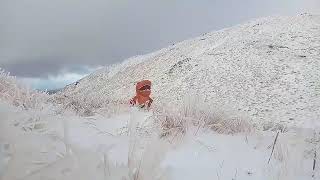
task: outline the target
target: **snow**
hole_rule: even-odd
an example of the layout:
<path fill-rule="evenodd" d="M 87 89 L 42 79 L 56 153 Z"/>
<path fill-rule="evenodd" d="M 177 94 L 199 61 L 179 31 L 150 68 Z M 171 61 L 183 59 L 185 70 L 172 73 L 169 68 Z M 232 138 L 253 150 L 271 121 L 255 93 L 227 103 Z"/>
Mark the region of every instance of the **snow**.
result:
<path fill-rule="evenodd" d="M 120 180 L 129 179 L 144 180 L 151 179 L 174 180 L 188 179 L 273 180 L 310 180 L 319 179 L 319 157 L 314 154 L 319 152 L 320 126 L 319 122 L 320 104 L 319 93 L 320 61 L 320 16 L 304 14 L 292 17 L 270 17 L 254 20 L 245 24 L 205 34 L 200 37 L 184 41 L 150 54 L 134 57 L 120 64 L 103 68 L 74 84 L 67 87 L 59 94 L 52 96 L 32 91 L 19 85 L 12 77 L 0 73 L 0 179 L 6 180 L 17 179 L 49 179 L 68 180 L 105 179 Z M 154 103 L 150 111 L 146 111 L 128 107 L 128 99 L 133 95 L 135 81 L 148 78 L 153 81 Z M 164 136 L 161 128 L 163 121 L 168 120 L 170 133 Z M 279 137 L 274 144 L 277 132 Z M 239 118 L 244 121 L 233 120 Z"/>
<path fill-rule="evenodd" d="M 164 104 L 170 103 L 178 105 L 183 104 L 184 97 L 200 97 L 213 106 L 227 105 L 233 108 L 236 113 L 244 113 L 258 126 L 271 123 L 295 127 L 315 125 L 319 126 L 318 120 L 320 116 L 319 112 L 320 104 L 318 80 L 320 76 L 320 36 L 319 15 L 302 14 L 297 16 L 287 17 L 269 17 L 253 20 L 244 24 L 214 32 L 207 33 L 199 37 L 181 42 L 146 56 L 139 56 L 112 67 L 106 67 L 111 71 L 99 71 L 84 79 L 76 86 L 72 85 L 65 89 L 62 94 L 68 96 L 80 98 L 85 102 L 89 99 L 94 99 L 98 95 L 97 102 L 119 101 L 126 102 L 134 95 L 134 84 L 141 79 L 150 79 L 153 83 L 153 96 L 155 103 Z"/>
<path fill-rule="evenodd" d="M 4 179 L 41 179 L 45 178 L 60 179 L 76 179 L 88 177 L 92 179 L 103 179 L 103 169 L 98 165 L 104 162 L 103 158 L 107 157 L 108 164 L 116 169 L 112 170 L 109 178 L 120 169 L 120 175 L 125 176 L 127 171 L 121 170 L 122 166 L 128 166 L 128 159 L 132 150 L 132 145 L 135 146 L 137 159 L 142 154 L 149 162 L 156 158 L 160 168 L 156 171 L 165 174 L 166 179 L 176 180 L 181 179 L 224 179 L 251 180 L 259 179 L 264 180 L 277 179 L 304 180 L 313 179 L 312 175 L 320 176 L 318 169 L 314 172 L 312 170 L 314 142 L 318 142 L 313 137 L 313 130 L 307 129 L 300 129 L 282 133 L 281 132 L 269 165 L 268 162 L 276 132 L 268 131 L 251 132 L 231 135 L 225 135 L 206 130 L 197 131 L 191 127 L 184 136 L 171 137 L 162 140 L 167 145 L 162 145 L 158 135 L 156 140 L 152 138 L 158 131 L 150 126 L 152 116 L 151 112 L 138 111 L 134 108 L 127 113 L 112 116 L 108 118 L 100 114 L 88 117 L 80 117 L 70 112 L 63 115 L 43 112 L 39 123 L 46 122 L 44 126 L 28 131 L 22 131 L 20 126 L 14 126 L 14 119 L 23 117 L 27 120 L 30 114 L 15 107 L 1 104 L 1 115 L 2 119 L 1 130 L 0 173 Z M 142 165 L 142 170 L 153 166 L 153 164 Z M 86 166 L 91 166 L 88 170 L 83 171 Z M 149 153 L 150 157 L 144 155 Z M 156 155 L 161 155 L 157 159 Z M 81 175 L 76 176 L 79 172 Z M 6 129 L 10 131 L 2 131 Z"/>
<path fill-rule="evenodd" d="M 173 179 L 214 179 L 257 179 L 265 180 L 270 179 L 277 179 L 277 176 L 282 177 L 279 179 L 309 179 L 307 174 L 311 172 L 306 169 L 300 169 L 295 172 L 284 172 L 285 168 L 281 169 L 281 163 L 275 159 L 272 159 L 271 164 L 267 164 L 270 153 L 270 148 L 267 147 L 272 143 L 274 137 L 267 134 L 258 136 L 253 135 L 243 136 L 231 136 L 212 134 L 204 134 L 196 138 L 192 137 L 186 138 L 185 142 L 175 151 L 168 153 L 167 158 L 164 162 L 165 166 L 169 166 L 171 169 Z M 304 168 L 308 167 L 308 163 L 313 163 L 310 159 L 305 162 L 301 161 L 301 167 Z M 289 168 L 295 168 L 292 163 Z M 295 149 L 291 149 L 292 152 Z"/>

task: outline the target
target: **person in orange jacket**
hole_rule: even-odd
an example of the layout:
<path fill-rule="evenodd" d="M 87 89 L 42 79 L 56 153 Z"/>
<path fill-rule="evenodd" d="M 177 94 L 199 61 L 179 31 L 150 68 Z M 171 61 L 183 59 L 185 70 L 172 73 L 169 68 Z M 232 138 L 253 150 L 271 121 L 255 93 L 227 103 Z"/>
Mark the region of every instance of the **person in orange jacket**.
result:
<path fill-rule="evenodd" d="M 150 97 L 151 93 L 151 81 L 147 80 L 145 80 L 138 82 L 136 85 L 136 94 L 130 101 L 130 103 L 132 106 L 137 105 L 142 108 L 146 107 L 147 105 L 148 109 L 151 105 L 153 101 Z"/>

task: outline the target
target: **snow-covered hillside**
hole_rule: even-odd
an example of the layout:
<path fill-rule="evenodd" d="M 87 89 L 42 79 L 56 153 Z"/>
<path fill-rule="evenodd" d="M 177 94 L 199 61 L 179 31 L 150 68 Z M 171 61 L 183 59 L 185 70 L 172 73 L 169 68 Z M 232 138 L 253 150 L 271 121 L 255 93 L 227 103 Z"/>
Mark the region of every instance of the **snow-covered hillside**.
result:
<path fill-rule="evenodd" d="M 76 85 L 71 85 L 64 90 L 63 95 L 82 97 L 84 101 L 98 96 L 96 103 L 103 103 L 113 100 L 127 101 L 134 93 L 135 82 L 144 79 L 150 79 L 153 83 L 153 96 L 156 103 L 171 103 L 182 104 L 184 97 L 200 97 L 214 106 L 228 105 L 233 110 L 246 113 L 254 122 L 267 121 L 290 124 L 309 125 L 318 122 L 320 115 L 320 85 L 319 81 L 320 73 L 320 16 L 316 15 L 303 14 L 295 17 L 270 17 L 254 20 L 244 24 L 214 32 L 208 33 L 196 38 L 181 42 L 151 54 L 132 58 L 120 64 L 102 69 L 83 79 Z"/>
<path fill-rule="evenodd" d="M 243 180 L 312 180 L 320 178 L 319 159 L 320 125 L 318 121 L 320 116 L 320 16 L 305 14 L 293 17 L 270 17 L 256 20 L 179 43 L 147 55 L 134 57 L 120 64 L 104 68 L 67 87 L 60 93 L 53 95 L 34 91 L 22 85 L 4 71 L 0 70 L 0 180 L 42 180 L 46 179 L 69 180 L 105 179 L 116 180 L 191 180 L 195 179 L 208 180 L 216 179 Z M 152 79 L 154 103 L 150 111 L 146 111 L 128 106 L 128 101 L 134 94 L 135 82 L 142 79 Z"/>

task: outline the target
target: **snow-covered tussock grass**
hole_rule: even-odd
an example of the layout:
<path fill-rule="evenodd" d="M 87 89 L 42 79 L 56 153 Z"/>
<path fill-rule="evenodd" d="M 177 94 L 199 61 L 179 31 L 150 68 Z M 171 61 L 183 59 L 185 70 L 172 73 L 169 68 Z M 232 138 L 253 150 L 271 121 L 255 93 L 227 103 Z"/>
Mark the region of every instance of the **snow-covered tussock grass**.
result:
<path fill-rule="evenodd" d="M 166 136 L 170 134 L 180 133 L 184 134 L 189 128 L 195 127 L 199 130 L 201 129 L 212 130 L 218 133 L 225 134 L 233 134 L 243 132 L 249 132 L 252 128 L 247 117 L 245 117 L 238 112 L 234 114 L 230 107 L 221 107 L 215 106 L 213 107 L 206 103 L 200 98 L 195 99 L 185 98 L 186 100 L 181 105 L 165 104 L 155 103 L 150 110 L 154 115 L 149 120 L 154 121 L 155 125 L 159 127 L 161 132 L 161 136 Z M 91 98 L 83 96 L 73 96 L 59 95 L 55 96 L 55 102 L 63 104 L 61 107 L 61 111 L 70 110 L 81 116 L 91 116 L 95 114 L 102 114 L 109 117 L 121 114 L 122 113 L 128 113 L 130 109 L 129 103 L 125 101 L 113 100 L 101 102 L 101 98 L 98 96 Z"/>
<path fill-rule="evenodd" d="M 180 133 L 184 134 L 188 129 L 195 127 L 198 129 L 212 130 L 221 134 L 232 134 L 251 131 L 252 127 L 247 118 L 238 112 L 230 110 L 233 108 L 228 107 L 210 106 L 209 104 L 205 103 L 203 99 L 198 97 L 193 99 L 186 98 L 182 104 L 162 104 L 157 102 L 153 104 L 150 111 L 154 114 L 150 119 L 150 121 L 154 121 L 155 125 L 159 127 L 161 132 L 161 136 L 165 136 Z M 55 98 L 55 102 L 63 104 L 61 111 L 70 110 L 81 116 L 91 116 L 95 114 L 102 114 L 109 117 L 121 114 L 122 113 L 128 113 L 130 110 L 129 102 L 117 100 L 103 101 L 102 103 L 100 96 L 96 96 L 91 98 L 83 96 L 73 96 L 57 95 Z"/>
<path fill-rule="evenodd" d="M 85 116 L 90 116 L 94 114 L 94 109 L 100 108 L 102 106 L 98 103 L 93 101 L 89 102 L 80 100 L 82 99 L 77 98 L 64 96 L 65 97 L 61 97 L 57 98 L 55 96 L 54 102 L 56 102 L 62 105 L 60 109 L 60 112 L 67 110 L 71 110 L 78 114 L 78 115 Z"/>
<path fill-rule="evenodd" d="M 91 116 L 95 114 L 96 113 L 101 114 L 101 113 L 105 116 L 110 117 L 110 116 L 125 112 L 128 112 L 129 109 L 128 102 L 117 100 L 102 100 L 101 96 L 98 95 L 93 97 L 87 96 L 89 97 L 83 96 L 69 96 L 58 94 L 53 97 L 52 102 L 63 105 L 60 108 L 60 113 L 67 110 L 67 111 L 70 110 L 81 116 Z"/>
<path fill-rule="evenodd" d="M 196 128 L 197 133 L 200 129 L 211 130 L 221 134 L 234 134 L 244 132 L 249 132 L 253 129 L 247 118 L 240 114 L 232 114 L 232 111 L 225 107 L 212 107 L 207 104 L 199 98 L 197 99 L 190 99 L 186 100 L 182 106 L 177 106 L 173 107 L 169 105 L 163 105 L 155 107 L 154 118 L 156 122 L 159 126 L 161 131 L 161 136 L 165 136 L 180 133 L 184 134 L 188 129 L 192 129 Z"/>
<path fill-rule="evenodd" d="M 48 96 L 46 93 L 43 93 L 33 90 L 19 82 L 18 81 L 15 77 L 10 75 L 11 74 L 7 72 L 0 68 L 0 100 L 3 101 L 7 102 L 15 106 L 17 106 L 26 109 L 33 108 L 33 109 L 42 107 L 41 106 L 41 104 L 47 100 Z"/>

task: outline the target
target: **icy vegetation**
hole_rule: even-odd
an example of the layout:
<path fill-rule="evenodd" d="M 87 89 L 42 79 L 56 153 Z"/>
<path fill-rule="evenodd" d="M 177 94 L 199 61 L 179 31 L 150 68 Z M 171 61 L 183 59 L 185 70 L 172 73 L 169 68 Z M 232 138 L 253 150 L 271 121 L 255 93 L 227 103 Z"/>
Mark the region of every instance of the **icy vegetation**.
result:
<path fill-rule="evenodd" d="M 154 53 L 132 58 L 120 64 L 104 68 L 52 95 L 31 90 L 4 71 L 0 71 L 0 180 L 69 180 L 73 179 L 116 180 L 213 180 L 312 180 L 320 178 L 319 163 L 319 144 L 320 90 L 320 16 L 304 14 L 294 17 L 271 17 L 255 20 L 248 23 L 219 31 L 206 34 L 200 37 L 182 42 Z M 134 83 L 142 79 L 150 79 L 153 83 L 152 92 L 154 103 L 149 111 L 128 107 L 128 101 L 134 94 Z"/>
<path fill-rule="evenodd" d="M 15 106 L 21 107 L 25 109 L 33 108 L 33 109 L 37 108 L 41 108 L 38 106 L 43 106 L 44 102 L 48 99 L 48 97 L 46 93 L 42 93 L 32 90 L 28 87 L 18 82 L 18 80 L 14 77 L 4 70 L 0 68 L 0 99 L 2 102 L 6 102 Z"/>

